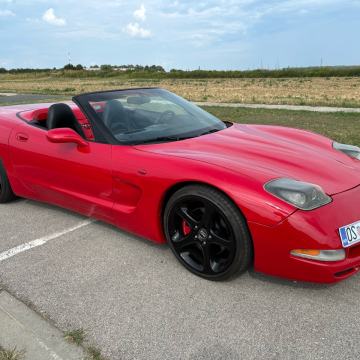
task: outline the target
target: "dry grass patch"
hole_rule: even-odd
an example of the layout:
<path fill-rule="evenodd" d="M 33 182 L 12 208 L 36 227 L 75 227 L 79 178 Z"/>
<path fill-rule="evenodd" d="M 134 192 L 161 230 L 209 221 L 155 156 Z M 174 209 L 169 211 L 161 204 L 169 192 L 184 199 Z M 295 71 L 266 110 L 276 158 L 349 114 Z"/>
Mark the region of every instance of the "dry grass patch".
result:
<path fill-rule="evenodd" d="M 0 92 L 36 93 L 73 95 L 78 93 L 122 88 L 143 87 L 160 87 L 165 88 L 193 101 L 229 102 L 234 103 L 253 103 L 276 104 L 335 106 L 348 107 L 360 107 L 360 77 L 309 78 L 269 79 L 177 79 L 154 80 L 130 79 L 122 77 L 100 78 L 68 78 L 56 76 L 28 74 L 24 75 L 5 74 L 0 76 Z"/>
<path fill-rule="evenodd" d="M 24 350 L 18 351 L 15 347 L 11 349 L 6 349 L 1 346 L 0 347 L 0 360 L 23 360 L 25 355 L 25 351 Z"/>

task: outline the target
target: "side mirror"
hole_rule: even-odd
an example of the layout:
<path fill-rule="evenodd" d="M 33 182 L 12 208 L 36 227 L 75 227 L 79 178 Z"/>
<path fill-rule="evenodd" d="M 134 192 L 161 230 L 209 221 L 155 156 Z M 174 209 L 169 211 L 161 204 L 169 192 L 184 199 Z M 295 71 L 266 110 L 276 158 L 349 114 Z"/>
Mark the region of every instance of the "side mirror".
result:
<path fill-rule="evenodd" d="M 73 130 L 69 128 L 58 128 L 50 130 L 47 133 L 47 138 L 50 142 L 55 143 L 72 143 L 76 144 L 80 147 L 86 147 L 89 145 L 87 141 L 82 138 L 78 133 Z"/>

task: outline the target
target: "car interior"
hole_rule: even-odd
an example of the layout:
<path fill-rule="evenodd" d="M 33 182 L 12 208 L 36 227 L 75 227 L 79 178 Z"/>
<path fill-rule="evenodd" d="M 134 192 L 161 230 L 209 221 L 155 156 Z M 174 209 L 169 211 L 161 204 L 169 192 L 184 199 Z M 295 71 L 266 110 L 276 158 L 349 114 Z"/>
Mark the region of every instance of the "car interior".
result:
<path fill-rule="evenodd" d="M 116 100 L 111 100 L 106 103 L 105 109 L 103 115 L 103 120 L 106 126 L 115 133 L 123 133 L 143 130 L 149 126 L 155 125 L 161 122 L 161 117 L 162 113 L 141 109 L 132 109 L 128 107 L 124 107 L 120 101 Z M 115 114 L 119 114 L 119 110 L 122 115 L 121 117 Z"/>
<path fill-rule="evenodd" d="M 221 121 L 201 115 L 194 124 L 195 115 L 177 103 L 158 96 L 149 97 L 141 94 L 133 96 L 123 95 L 113 99 L 87 101 L 97 115 L 94 121 L 101 120 L 117 140 L 125 144 L 131 144 L 146 143 L 161 138 L 167 141 L 187 136 L 194 137 L 200 132 L 209 131 L 209 127 L 214 127 L 214 122 Z M 21 112 L 17 115 L 33 126 L 46 130 L 61 128 L 71 128 L 86 140 L 93 141 L 94 136 L 91 124 L 78 106 L 70 106 L 65 103 L 56 103 L 48 107 Z M 220 130 L 216 125 L 212 130 Z"/>
<path fill-rule="evenodd" d="M 49 130 L 56 128 L 63 128 L 65 127 L 70 128 L 89 141 L 94 140 L 94 136 L 90 124 L 84 114 L 77 108 L 72 109 L 70 106 L 64 103 L 58 103 L 47 107 L 39 109 L 24 111 L 18 114 L 20 118 L 26 121 L 33 126 L 38 127 L 42 129 Z"/>
<path fill-rule="evenodd" d="M 49 107 L 46 123 L 46 126 L 48 130 L 59 128 L 69 128 L 74 130 L 80 135 L 85 138 L 85 135 L 83 131 L 81 126 L 75 116 L 71 108 L 67 104 L 59 103 L 58 104 L 54 104 Z"/>

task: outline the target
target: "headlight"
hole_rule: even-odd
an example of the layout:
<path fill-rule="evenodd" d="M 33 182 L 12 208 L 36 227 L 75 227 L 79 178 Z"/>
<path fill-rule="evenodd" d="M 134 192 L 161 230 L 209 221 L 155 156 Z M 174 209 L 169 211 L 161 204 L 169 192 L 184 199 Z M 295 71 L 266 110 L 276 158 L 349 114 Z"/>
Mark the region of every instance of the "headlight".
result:
<path fill-rule="evenodd" d="M 265 190 L 277 197 L 294 206 L 300 209 L 305 210 L 312 210 L 319 207 L 331 202 L 331 197 L 325 194 L 321 187 L 317 185 L 305 182 L 303 182 L 291 179 L 281 178 L 269 182 L 264 186 Z"/>
<path fill-rule="evenodd" d="M 356 146 L 338 143 L 339 142 L 333 142 L 333 148 L 344 153 L 349 156 L 358 160 L 360 160 L 360 148 Z"/>

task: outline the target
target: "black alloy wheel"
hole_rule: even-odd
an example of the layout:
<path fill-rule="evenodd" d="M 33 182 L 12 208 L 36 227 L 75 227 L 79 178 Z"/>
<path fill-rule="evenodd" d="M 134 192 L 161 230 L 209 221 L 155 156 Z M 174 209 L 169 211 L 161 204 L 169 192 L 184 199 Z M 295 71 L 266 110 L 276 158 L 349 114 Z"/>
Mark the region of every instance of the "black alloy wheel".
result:
<path fill-rule="evenodd" d="M 179 190 L 171 197 L 166 207 L 164 215 L 164 224 L 166 237 L 171 249 L 180 262 L 189 270 L 199 276 L 212 280 L 222 280 L 246 270 L 250 265 L 252 258 L 252 243 L 246 222 L 239 210 L 225 195 L 213 188 L 201 185 L 190 185 Z"/>

